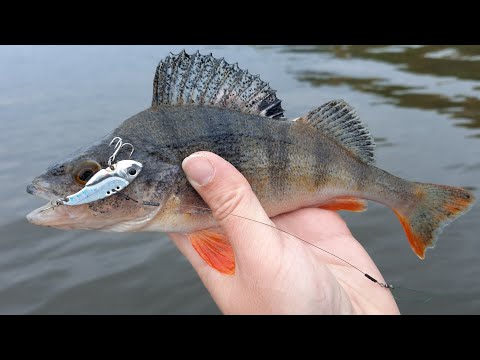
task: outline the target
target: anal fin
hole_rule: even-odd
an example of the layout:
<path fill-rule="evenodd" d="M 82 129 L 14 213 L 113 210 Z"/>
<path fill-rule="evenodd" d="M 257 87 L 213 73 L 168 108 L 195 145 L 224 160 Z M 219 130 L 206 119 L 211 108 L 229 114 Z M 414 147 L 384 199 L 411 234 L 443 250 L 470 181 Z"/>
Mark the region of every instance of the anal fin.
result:
<path fill-rule="evenodd" d="M 323 209 L 336 211 L 343 210 L 355 212 L 362 212 L 367 210 L 367 201 L 365 200 L 353 197 L 340 197 L 329 200 L 329 202 L 323 204 L 319 207 Z"/>
<path fill-rule="evenodd" d="M 221 273 L 228 275 L 233 275 L 235 272 L 235 259 L 233 249 L 226 236 L 211 229 L 206 229 L 195 232 L 188 235 L 193 247 L 207 264 Z"/>

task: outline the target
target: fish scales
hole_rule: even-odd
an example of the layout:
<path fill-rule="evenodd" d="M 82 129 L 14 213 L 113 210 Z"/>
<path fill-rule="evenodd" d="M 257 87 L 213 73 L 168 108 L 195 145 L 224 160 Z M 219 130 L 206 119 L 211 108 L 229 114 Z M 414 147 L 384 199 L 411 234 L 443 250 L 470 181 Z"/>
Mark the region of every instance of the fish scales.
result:
<path fill-rule="evenodd" d="M 331 191 L 337 190 L 338 185 L 348 182 L 349 186 L 359 190 L 361 184 L 354 179 L 366 180 L 372 170 L 329 139 L 311 131 L 305 124 L 274 120 L 218 108 L 186 108 L 166 107 L 159 110 L 145 111 L 126 121 L 113 135 L 120 136 L 128 136 L 129 141 L 149 145 L 154 148 L 151 161 L 171 162 L 175 159 L 172 164 L 179 165 L 185 157 L 196 151 L 210 151 L 218 154 L 234 165 L 247 179 L 262 203 L 267 207 L 272 207 L 268 200 L 275 200 L 277 208 L 282 199 L 286 204 L 280 204 L 282 209 L 294 210 L 298 205 L 291 202 L 297 199 L 312 198 L 312 193 L 318 193 L 319 197 L 313 199 L 313 203 L 319 203 L 324 190 Z M 137 147 L 137 156 L 146 157 L 142 155 L 142 147 Z M 194 191 L 191 186 L 178 191 Z M 338 168 L 348 168 L 348 171 L 339 172 Z"/>

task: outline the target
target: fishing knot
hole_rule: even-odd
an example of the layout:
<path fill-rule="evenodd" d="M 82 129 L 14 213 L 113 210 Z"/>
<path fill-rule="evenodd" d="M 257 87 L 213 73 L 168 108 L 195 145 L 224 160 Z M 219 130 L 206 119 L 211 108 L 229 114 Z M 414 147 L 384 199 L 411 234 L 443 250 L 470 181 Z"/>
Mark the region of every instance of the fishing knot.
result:
<path fill-rule="evenodd" d="M 384 288 L 390 289 L 394 289 L 394 286 L 390 284 L 382 283 L 378 282 L 379 285 Z"/>

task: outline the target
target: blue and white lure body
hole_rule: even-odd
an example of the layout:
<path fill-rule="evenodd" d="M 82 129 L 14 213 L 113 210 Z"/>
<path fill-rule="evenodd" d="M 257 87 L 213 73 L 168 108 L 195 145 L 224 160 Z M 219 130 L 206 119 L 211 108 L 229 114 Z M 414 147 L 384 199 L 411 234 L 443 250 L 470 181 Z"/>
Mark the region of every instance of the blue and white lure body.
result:
<path fill-rule="evenodd" d="M 111 196 L 127 187 L 138 175 L 142 169 L 142 164 L 133 160 L 122 160 L 115 164 L 99 171 L 89 180 L 81 190 L 76 193 L 59 200 L 64 205 L 68 205 L 70 206 L 84 204 L 99 200 Z"/>

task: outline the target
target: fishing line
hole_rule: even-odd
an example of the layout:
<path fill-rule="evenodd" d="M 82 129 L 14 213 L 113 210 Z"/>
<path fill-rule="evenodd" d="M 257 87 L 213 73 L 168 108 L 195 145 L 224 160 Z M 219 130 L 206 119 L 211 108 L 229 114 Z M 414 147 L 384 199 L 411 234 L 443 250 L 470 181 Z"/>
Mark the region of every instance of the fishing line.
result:
<path fill-rule="evenodd" d="M 424 303 L 430 301 L 431 297 L 426 298 L 401 298 L 394 295 L 392 290 L 403 289 L 412 292 L 421 293 L 425 295 L 424 291 L 412 289 L 405 287 L 395 286 L 392 284 L 385 283 L 378 280 L 371 275 L 363 271 L 352 263 L 333 253 L 323 248 L 297 236 L 287 231 L 270 224 L 243 216 L 224 211 L 219 213 L 222 213 L 247 220 L 270 227 L 293 237 L 307 244 L 332 256 L 358 271 L 368 279 L 374 283 L 378 284 L 380 287 L 391 290 L 393 296 L 396 300 L 405 301 L 420 301 Z M 159 207 L 161 204 L 156 202 L 148 201 L 144 201 L 140 202 L 125 194 L 119 192 L 116 194 L 123 197 L 127 200 L 131 200 L 137 203 L 141 203 L 142 205 Z M 213 210 L 207 207 L 188 205 L 179 205 L 181 206 L 206 210 L 213 213 Z"/>

